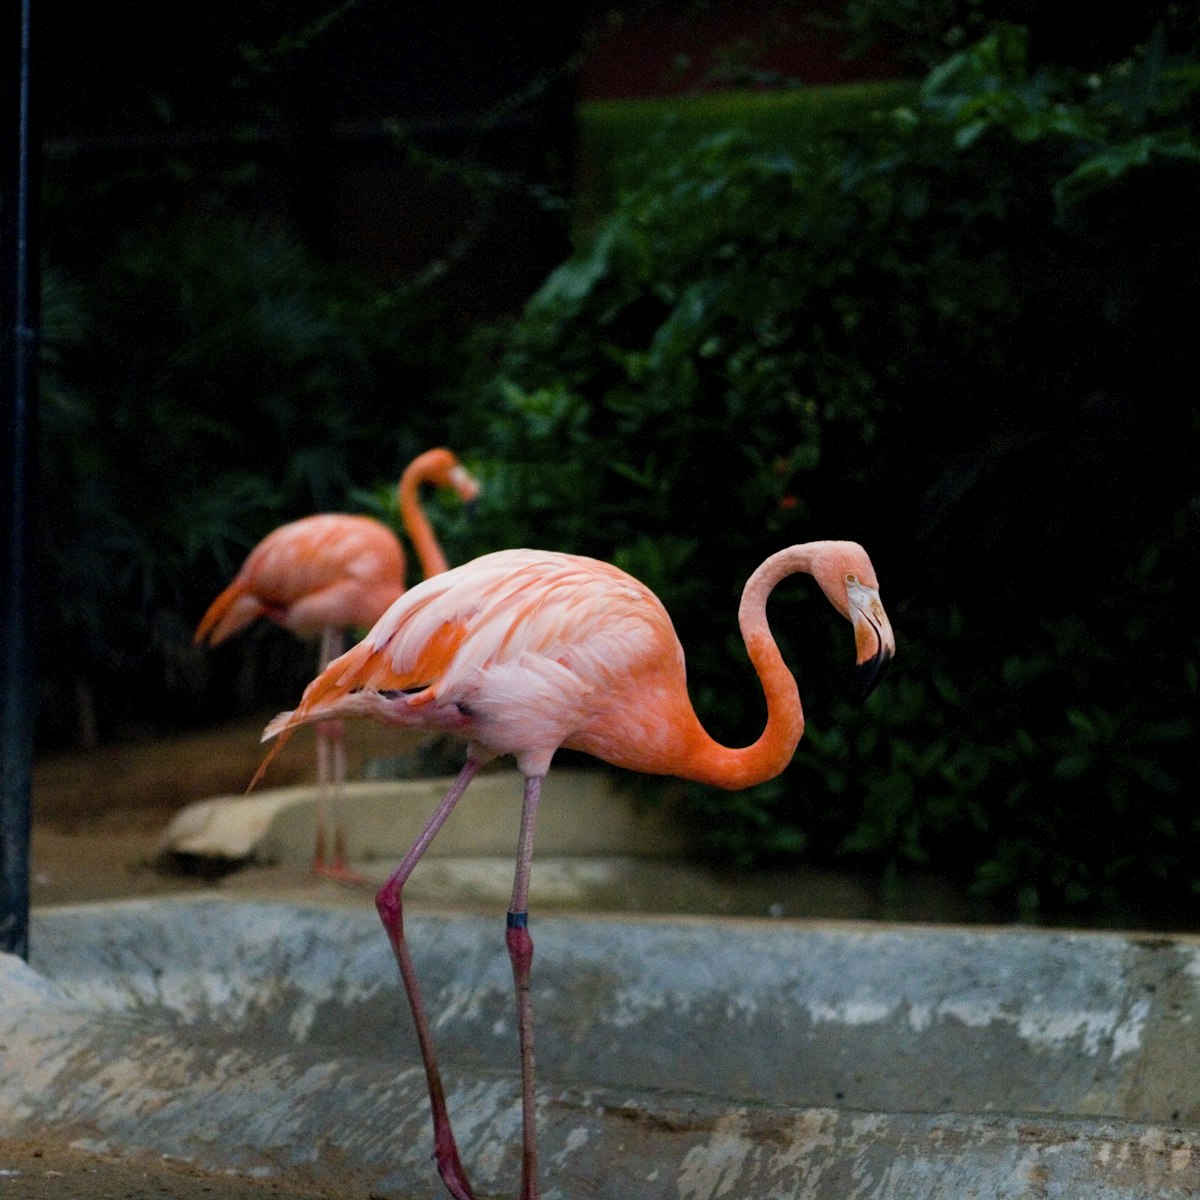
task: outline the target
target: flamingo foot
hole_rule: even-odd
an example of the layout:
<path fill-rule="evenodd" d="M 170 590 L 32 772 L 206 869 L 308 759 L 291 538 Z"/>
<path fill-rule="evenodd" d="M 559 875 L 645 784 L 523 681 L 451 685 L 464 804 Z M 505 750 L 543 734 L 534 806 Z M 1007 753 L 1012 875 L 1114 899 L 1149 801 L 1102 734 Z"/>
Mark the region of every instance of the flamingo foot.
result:
<path fill-rule="evenodd" d="M 349 886 L 374 886 L 374 881 L 347 866 L 344 861 L 336 860 L 331 863 L 324 863 L 314 860 L 310 871 L 314 876 Z"/>
<path fill-rule="evenodd" d="M 350 886 L 374 886 L 373 881 L 348 866 L 346 859 L 344 833 L 339 830 L 335 837 L 335 850 L 332 861 L 327 861 L 325 847 L 325 838 L 323 829 L 318 831 L 311 868 L 311 873 L 315 876 Z"/>

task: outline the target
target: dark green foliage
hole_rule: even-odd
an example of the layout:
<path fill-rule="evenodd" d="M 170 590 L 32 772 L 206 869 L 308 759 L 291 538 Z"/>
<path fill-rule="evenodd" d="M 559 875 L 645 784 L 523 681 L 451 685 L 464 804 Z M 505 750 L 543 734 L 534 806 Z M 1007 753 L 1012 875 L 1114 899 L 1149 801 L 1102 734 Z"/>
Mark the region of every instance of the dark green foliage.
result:
<path fill-rule="evenodd" d="M 282 233 L 236 220 L 210 220 L 132 234 L 97 263 L 86 283 L 68 284 L 57 271 L 49 273 L 44 309 L 43 464 L 39 511 L 42 548 L 38 655 L 43 739 L 57 741 L 95 708 L 102 736 L 141 720 L 196 721 L 233 691 L 243 706 L 284 700 L 312 674 L 313 654 L 283 635 L 247 637 L 237 656 L 192 650 L 190 634 L 208 602 L 233 575 L 248 549 L 276 524 L 317 511 L 346 509 L 352 488 L 398 477 L 405 462 L 441 437 L 441 425 L 425 404 L 437 339 L 432 328 L 324 269 Z M 407 342 L 420 341 L 430 359 L 418 367 L 408 362 Z"/>
<path fill-rule="evenodd" d="M 708 138 L 632 190 L 497 343 L 471 412 L 498 467 L 480 531 L 489 545 L 528 540 L 616 559 L 655 587 L 678 622 L 698 710 L 720 740 L 752 739 L 764 719 L 733 627 L 737 590 L 751 567 L 778 545 L 819 537 L 854 537 L 871 549 L 901 646 L 897 669 L 862 712 L 847 705 L 841 678 L 851 650 L 811 588 L 781 588 L 771 620 L 800 675 L 810 726 L 794 766 L 782 779 L 740 796 L 690 789 L 698 822 L 712 851 L 740 862 L 791 855 L 948 872 L 1023 912 L 1189 903 L 1200 887 L 1195 698 L 1200 642 L 1184 611 L 1184 565 L 1197 542 L 1196 407 L 1193 323 L 1200 304 L 1200 145 L 1196 120 L 1200 65 L 1170 52 L 1161 31 L 1120 64 L 1089 74 L 1028 66 L 1024 32 L 1003 26 L 931 71 L 913 103 L 879 113 L 857 136 L 764 143 L 739 133 Z"/>
<path fill-rule="evenodd" d="M 584 223 L 611 209 L 620 191 L 637 185 L 648 173 L 662 169 L 715 130 L 748 135 L 758 142 L 793 146 L 834 133 L 859 135 L 875 110 L 905 101 L 915 90 L 914 82 L 902 80 L 766 91 L 734 90 L 689 96 L 682 104 L 678 98 L 581 102 L 578 112 L 578 154 L 588 186 L 582 199 Z"/>
<path fill-rule="evenodd" d="M 1178 0 L 1109 0 L 1102 9 L 1061 0 L 1049 5 L 1030 0 L 846 0 L 837 23 L 848 37 L 852 54 L 874 46 L 903 64 L 927 70 L 950 54 L 982 39 L 999 23 L 1016 23 L 1028 30 L 1032 62 L 1088 70 L 1105 68 L 1128 57 L 1130 47 L 1145 43 L 1155 30 L 1166 32 L 1184 53 L 1193 49 L 1200 31 L 1200 19 L 1194 5 Z"/>

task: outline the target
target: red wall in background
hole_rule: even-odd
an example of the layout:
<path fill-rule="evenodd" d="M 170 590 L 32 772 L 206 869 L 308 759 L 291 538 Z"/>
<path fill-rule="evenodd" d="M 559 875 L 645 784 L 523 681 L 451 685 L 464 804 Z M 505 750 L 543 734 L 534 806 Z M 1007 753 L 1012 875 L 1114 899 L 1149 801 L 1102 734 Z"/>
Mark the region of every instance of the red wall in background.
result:
<path fill-rule="evenodd" d="M 727 3 L 633 6 L 625 13 L 615 6 L 599 6 L 589 16 L 596 43 L 585 57 L 579 80 L 580 100 L 650 98 L 721 89 L 734 82 L 711 78 L 721 57 L 745 38 L 759 48 L 753 59 L 753 68 L 804 84 L 831 84 L 900 77 L 902 72 L 880 52 L 847 60 L 842 39 L 821 17 L 818 4 L 805 13 L 796 6 L 765 3 L 761 0 L 731 0 Z"/>

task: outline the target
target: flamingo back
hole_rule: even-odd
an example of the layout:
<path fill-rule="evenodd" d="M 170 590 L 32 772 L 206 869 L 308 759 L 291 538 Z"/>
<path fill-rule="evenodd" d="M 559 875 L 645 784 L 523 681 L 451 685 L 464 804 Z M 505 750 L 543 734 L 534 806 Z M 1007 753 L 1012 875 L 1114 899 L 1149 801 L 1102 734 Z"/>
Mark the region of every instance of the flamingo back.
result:
<path fill-rule="evenodd" d="M 529 656 L 557 659 L 567 656 L 579 670 L 588 669 L 596 676 L 627 671 L 631 660 L 651 649 L 657 637 L 674 636 L 669 617 L 658 599 L 643 585 L 613 565 L 580 556 L 519 549 L 492 553 L 421 585 L 392 606 L 365 639 L 388 662 L 395 675 L 415 687 L 422 672 L 445 689 L 455 689 L 465 673 L 492 668 Z"/>

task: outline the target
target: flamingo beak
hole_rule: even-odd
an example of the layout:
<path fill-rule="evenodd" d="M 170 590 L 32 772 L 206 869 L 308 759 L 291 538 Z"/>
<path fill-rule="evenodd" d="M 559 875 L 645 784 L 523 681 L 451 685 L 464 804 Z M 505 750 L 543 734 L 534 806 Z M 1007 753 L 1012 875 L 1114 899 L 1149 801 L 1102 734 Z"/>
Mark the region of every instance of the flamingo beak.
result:
<path fill-rule="evenodd" d="M 895 652 L 895 638 L 888 618 L 875 589 L 857 585 L 849 589 L 850 615 L 855 634 L 856 650 L 856 699 L 860 704 L 872 692 L 882 678 Z"/>

